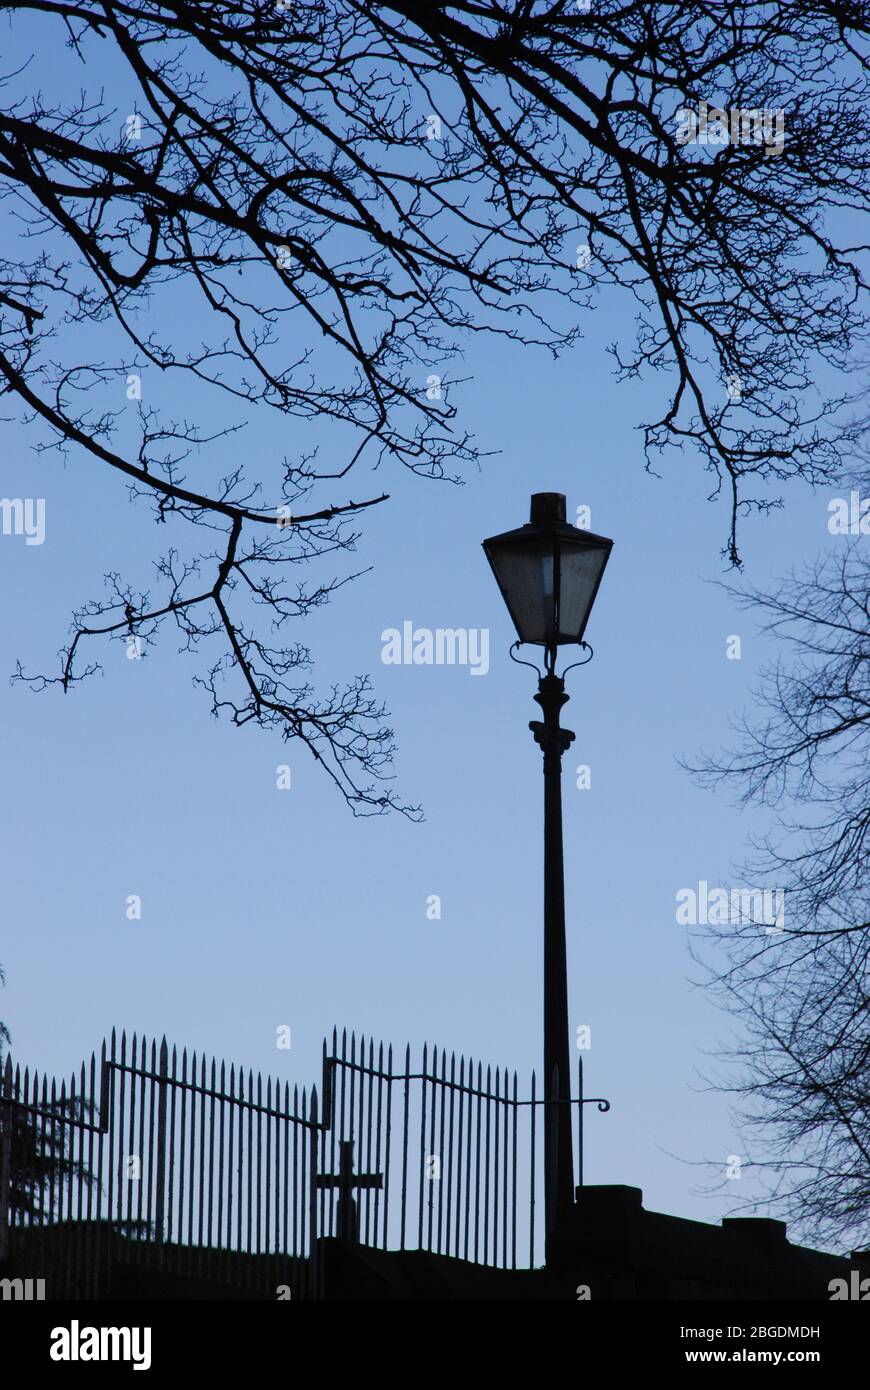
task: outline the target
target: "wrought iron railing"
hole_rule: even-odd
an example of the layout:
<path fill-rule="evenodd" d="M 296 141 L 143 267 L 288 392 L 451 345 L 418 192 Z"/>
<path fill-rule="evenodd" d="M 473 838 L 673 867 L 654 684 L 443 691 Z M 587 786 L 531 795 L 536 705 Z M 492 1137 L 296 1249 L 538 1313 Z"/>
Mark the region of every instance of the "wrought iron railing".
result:
<path fill-rule="evenodd" d="M 324 1044 L 321 1089 L 299 1086 L 156 1042 L 114 1033 L 108 1043 L 61 1086 L 6 1059 L 0 1078 L 0 1263 L 46 1282 L 47 1298 L 99 1298 L 111 1288 L 176 1290 L 177 1297 L 206 1296 L 209 1285 L 231 1287 L 241 1296 L 315 1298 L 322 1292 L 319 1238 L 334 1236 L 382 1249 L 417 1249 L 511 1270 L 542 1264 L 542 1115 L 534 1072 L 526 1096 L 520 1097 L 517 1073 L 425 1046 L 418 1066 L 407 1047 L 398 1065 L 391 1047 L 344 1032 Z M 578 1057 L 577 1119 L 580 1174 L 583 1142 L 583 1069 Z"/>

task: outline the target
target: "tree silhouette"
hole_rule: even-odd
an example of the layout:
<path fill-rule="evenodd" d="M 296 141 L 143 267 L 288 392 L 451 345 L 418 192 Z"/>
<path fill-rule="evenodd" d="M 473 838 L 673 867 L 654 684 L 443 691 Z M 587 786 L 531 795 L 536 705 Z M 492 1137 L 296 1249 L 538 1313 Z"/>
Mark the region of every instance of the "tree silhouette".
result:
<path fill-rule="evenodd" d="M 15 1082 L 10 1058 L 4 1055 L 4 1044 L 9 1047 L 11 1036 L 7 1026 L 0 1021 L 0 1202 L 6 1202 L 10 1223 L 44 1219 L 49 1194 L 54 1184 L 74 1181 L 84 1185 L 97 1181 L 84 1162 L 73 1157 L 70 1126 L 85 1117 L 86 1105 L 82 1097 L 54 1102 L 52 1115 L 36 1114 L 15 1104 Z M 5 984 L 5 974 L 0 966 L 0 985 Z"/>
<path fill-rule="evenodd" d="M 2 1061 L 2 1054 L 4 1045 L 8 1046 L 11 1041 L 11 1036 L 8 1027 L 4 1022 L 0 1021 L 0 1061 Z M 0 966 L 0 985 L 5 985 L 5 973 L 2 966 Z"/>
<path fill-rule="evenodd" d="M 8 47 L 0 128 L 0 188 L 9 227 L 0 264 L 0 388 L 43 450 L 59 450 L 82 466 L 119 474 L 167 532 L 153 589 L 111 572 L 105 596 L 79 607 L 56 674 L 16 674 L 35 688 L 73 686 L 99 668 L 84 651 L 101 635 L 145 655 L 163 627 L 174 624 L 183 650 L 205 654 L 198 679 L 216 713 L 302 740 L 360 815 L 403 806 L 389 787 L 393 738 L 366 675 L 316 694 L 307 646 L 280 638 L 355 576 L 322 571 L 355 545 L 354 518 L 387 498 L 375 487 L 349 498 L 347 489 L 367 466 L 398 465 L 431 479 L 456 479 L 480 452 L 458 419 L 456 363 L 468 334 L 485 332 L 557 353 L 575 343 L 600 290 L 623 290 L 637 307 L 635 340 L 609 346 L 620 379 L 659 372 L 664 385 L 661 413 L 643 425 L 648 468 L 668 449 L 685 450 L 727 502 L 726 555 L 738 564 L 737 518 L 778 504 L 777 482 L 831 480 L 854 436 L 847 388 L 832 387 L 864 329 L 860 255 L 850 223 L 867 205 L 865 7 L 826 0 L 695 4 L 468 0 L 464 3 L 311 3 L 43 0 L 6 7 Z M 750 134 L 716 146 L 685 143 L 680 114 L 717 101 L 749 116 L 784 112 L 782 148 Z"/>
<path fill-rule="evenodd" d="M 728 1009 L 741 1024 L 742 1039 L 729 1053 L 737 1069 L 730 1087 L 765 1156 L 758 1164 L 768 1177 L 769 1200 L 813 1234 L 867 1245 L 870 1207 L 870 567 L 860 543 L 843 541 L 843 548 L 790 575 L 774 592 L 735 591 L 742 605 L 763 615 L 765 630 L 781 638 L 786 650 L 762 675 L 756 708 L 740 722 L 738 747 L 717 757 L 707 757 L 695 770 L 704 784 L 734 786 L 742 802 L 776 808 L 776 829 L 755 843 L 755 857 L 742 870 L 746 882 L 773 882 L 784 892 L 785 912 L 781 931 L 764 932 L 751 925 L 707 928 L 706 936 L 719 949 L 707 968 Z"/>

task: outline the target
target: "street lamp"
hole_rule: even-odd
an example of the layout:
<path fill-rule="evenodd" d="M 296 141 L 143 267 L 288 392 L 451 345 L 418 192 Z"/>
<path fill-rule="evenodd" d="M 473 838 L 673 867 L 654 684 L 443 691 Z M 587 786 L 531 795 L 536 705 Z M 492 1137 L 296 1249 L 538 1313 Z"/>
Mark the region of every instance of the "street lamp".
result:
<path fill-rule="evenodd" d="M 543 753 L 545 788 L 544 846 L 544 1055 L 546 1236 L 549 1262 L 562 1217 L 573 1202 L 573 1171 L 561 791 L 561 759 L 576 735 L 560 727 L 558 714 L 567 700 L 563 677 L 554 673 L 559 646 L 580 645 L 589 661 L 592 649 L 582 640 L 613 542 L 566 522 L 566 500 L 563 494 L 543 493 L 532 496 L 530 523 L 482 543 L 519 637 L 510 652 L 522 644 L 542 646 L 545 671 L 540 672 L 536 699 L 543 711 L 544 721 L 531 721 L 529 726 Z"/>

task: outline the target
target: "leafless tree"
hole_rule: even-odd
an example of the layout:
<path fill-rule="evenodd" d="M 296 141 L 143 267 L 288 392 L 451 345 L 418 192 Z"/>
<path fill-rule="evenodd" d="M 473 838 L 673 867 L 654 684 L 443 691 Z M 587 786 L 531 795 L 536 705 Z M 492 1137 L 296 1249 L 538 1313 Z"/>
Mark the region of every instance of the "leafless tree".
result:
<path fill-rule="evenodd" d="M 696 771 L 706 784 L 733 786 L 744 802 L 774 809 L 775 829 L 755 842 L 752 861 L 741 869 L 745 881 L 774 883 L 785 895 L 781 930 L 750 925 L 707 928 L 705 962 L 726 1007 L 740 1023 L 740 1043 L 729 1052 L 736 1069 L 730 1082 L 767 1179 L 765 1200 L 814 1236 L 866 1245 L 870 1231 L 870 573 L 865 540 L 844 538 L 818 562 L 792 574 L 775 592 L 737 591 L 740 603 L 763 614 L 765 630 L 783 641 L 783 652 L 762 675 L 757 706 L 740 724 L 737 748 L 704 761 Z"/>
<path fill-rule="evenodd" d="M 514 0 L 388 4 L 373 0 L 228 0 L 220 6 L 171 0 L 37 0 L 6 5 L 0 141 L 0 196 L 6 216 L 0 274 L 0 390 L 43 448 L 120 473 L 168 531 L 153 590 L 111 573 L 105 597 L 79 608 L 56 675 L 17 674 L 37 688 L 58 682 L 66 690 L 99 668 L 84 652 L 97 635 L 148 648 L 168 622 L 179 630 L 183 649 L 212 652 L 200 676 L 216 711 L 302 739 L 360 814 L 399 805 L 382 780 L 389 776 L 393 740 L 367 676 L 317 697 L 308 680 L 309 650 L 279 639 L 353 576 L 295 577 L 354 546 L 354 518 L 386 497 L 375 487 L 349 498 L 347 488 L 367 465 L 397 464 L 429 478 L 456 478 L 479 454 L 456 414 L 457 360 L 469 332 L 488 332 L 559 353 L 575 341 L 600 290 L 622 288 L 637 306 L 637 337 L 610 347 L 620 377 L 662 373 L 662 412 L 643 426 L 648 468 L 667 449 L 684 449 L 727 501 L 726 556 L 738 564 L 737 519 L 749 509 L 777 506 L 776 483 L 796 476 L 815 484 L 835 476 L 852 437 L 848 388 L 831 389 L 864 332 L 861 256 L 853 221 L 867 207 L 867 7 L 824 0 L 689 4 Z M 785 119 L 782 145 L 740 132 L 720 146 L 684 143 L 677 114 L 706 102 Z"/>
<path fill-rule="evenodd" d="M 4 1045 L 8 1045 L 11 1040 L 9 1028 L 0 1020 L 0 1060 L 2 1060 L 2 1050 Z M 0 986 L 5 985 L 5 973 L 0 966 Z"/>
<path fill-rule="evenodd" d="M 6 1203 L 8 1221 L 38 1216 L 47 1206 L 50 1184 L 61 1179 L 90 1184 L 96 1180 L 80 1156 L 76 1160 L 73 1150 L 70 1124 L 86 1116 L 85 1103 L 79 1098 L 54 1100 L 50 1115 L 38 1115 L 14 1102 L 18 1094 L 19 1068 L 13 1069 L 11 1057 L 3 1051 L 12 1041 L 7 1025 L 0 1022 L 0 1203 Z M 0 966 L 0 985 L 5 984 L 5 974 Z"/>

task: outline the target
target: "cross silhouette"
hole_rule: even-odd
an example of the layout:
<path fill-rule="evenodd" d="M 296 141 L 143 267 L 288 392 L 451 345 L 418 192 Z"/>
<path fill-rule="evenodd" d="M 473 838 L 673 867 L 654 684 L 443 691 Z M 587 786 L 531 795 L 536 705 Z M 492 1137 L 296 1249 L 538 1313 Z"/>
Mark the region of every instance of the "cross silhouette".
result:
<path fill-rule="evenodd" d="M 359 1224 L 357 1207 L 353 1195 L 353 1188 L 382 1188 L 382 1174 L 353 1174 L 353 1141 L 339 1141 L 339 1174 L 315 1174 L 315 1186 L 320 1189 L 338 1188 L 337 1234 L 339 1238 L 350 1243 L 359 1243 Z"/>

